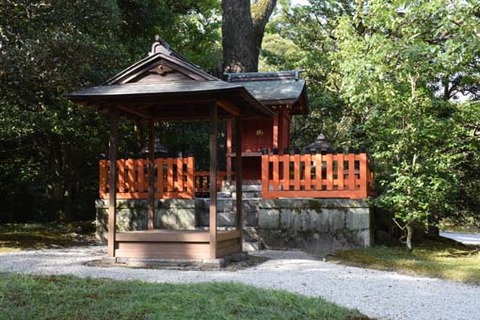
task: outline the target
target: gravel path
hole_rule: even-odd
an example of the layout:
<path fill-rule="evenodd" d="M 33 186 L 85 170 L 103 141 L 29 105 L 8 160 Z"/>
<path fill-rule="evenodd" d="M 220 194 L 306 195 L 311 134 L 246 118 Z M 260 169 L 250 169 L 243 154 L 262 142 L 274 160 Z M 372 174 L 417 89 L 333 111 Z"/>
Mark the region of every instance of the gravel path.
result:
<path fill-rule="evenodd" d="M 446 319 L 450 320 L 463 319 L 480 319 L 480 287 L 436 279 L 412 277 L 391 272 L 384 272 L 344 266 L 316 260 L 304 253 L 297 251 L 260 251 L 253 254 L 272 258 L 262 264 L 242 270 L 234 271 L 196 271 L 124 268 L 120 267 L 95 267 L 83 265 L 85 262 L 96 260 L 106 255 L 106 246 L 85 247 L 0 254 L 0 272 L 15 272 L 37 274 L 67 274 L 84 277 L 110 278 L 120 280 L 142 280 L 152 282 L 182 283 L 220 281 L 235 281 L 259 287 L 285 290 L 309 296 L 319 296 L 338 304 L 350 308 L 355 308 L 366 315 L 380 319 Z"/>

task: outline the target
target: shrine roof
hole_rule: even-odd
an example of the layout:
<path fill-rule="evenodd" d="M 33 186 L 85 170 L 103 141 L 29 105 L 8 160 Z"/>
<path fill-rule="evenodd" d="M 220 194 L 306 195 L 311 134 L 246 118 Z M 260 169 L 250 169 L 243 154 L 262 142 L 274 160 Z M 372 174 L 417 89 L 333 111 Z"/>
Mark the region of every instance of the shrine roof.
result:
<path fill-rule="evenodd" d="M 229 83 L 242 85 L 259 101 L 268 106 L 285 106 L 291 108 L 290 114 L 305 114 L 309 111 L 308 106 L 306 88 L 306 81 L 299 78 L 299 71 L 285 71 L 281 72 L 261 72 L 239 73 L 232 73 L 226 74 L 226 78 Z"/>

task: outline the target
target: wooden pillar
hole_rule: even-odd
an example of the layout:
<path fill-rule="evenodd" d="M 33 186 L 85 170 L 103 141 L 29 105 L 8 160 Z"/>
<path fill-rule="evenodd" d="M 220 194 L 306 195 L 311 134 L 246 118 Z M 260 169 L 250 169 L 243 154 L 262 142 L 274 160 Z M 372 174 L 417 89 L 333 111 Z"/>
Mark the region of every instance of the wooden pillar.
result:
<path fill-rule="evenodd" d="M 150 230 L 154 229 L 155 202 L 155 133 L 154 120 L 150 118 L 149 124 L 148 159 L 148 187 L 149 199 L 148 203 L 147 224 L 147 229 Z"/>
<path fill-rule="evenodd" d="M 226 162 L 227 170 L 227 182 L 231 184 L 232 178 L 232 119 L 228 119 L 227 122 L 227 139 L 226 143 L 227 149 L 227 164 Z M 237 149 L 237 153 L 238 155 L 238 151 Z"/>
<path fill-rule="evenodd" d="M 237 116 L 235 124 L 235 142 L 236 160 L 235 164 L 236 178 L 236 219 L 237 221 L 236 226 L 237 230 L 240 230 L 240 243 L 242 246 L 243 222 L 243 196 L 242 187 L 243 183 L 242 178 L 242 137 L 241 133 L 242 125 L 242 119 Z"/>
<path fill-rule="evenodd" d="M 210 139 L 210 197 L 209 220 L 209 230 L 210 252 L 210 258 L 214 259 L 217 258 L 217 192 L 216 188 L 217 172 L 217 149 L 218 131 L 217 127 L 218 123 L 217 114 L 217 105 L 215 104 L 211 106 L 210 115 L 211 120 Z"/>
<path fill-rule="evenodd" d="M 116 212 L 116 201 L 117 169 L 116 165 L 117 157 L 118 123 L 118 114 L 114 112 L 110 114 L 110 128 L 109 151 L 110 170 L 109 175 L 109 197 L 108 220 L 108 257 L 115 257 L 115 240 Z"/>

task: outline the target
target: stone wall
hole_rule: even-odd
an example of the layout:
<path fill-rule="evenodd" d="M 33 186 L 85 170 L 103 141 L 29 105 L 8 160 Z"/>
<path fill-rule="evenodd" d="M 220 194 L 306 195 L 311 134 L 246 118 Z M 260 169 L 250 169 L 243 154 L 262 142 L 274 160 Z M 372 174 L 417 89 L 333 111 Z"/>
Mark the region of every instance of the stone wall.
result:
<path fill-rule="evenodd" d="M 368 204 L 363 200 L 335 199 L 285 199 L 267 200 L 251 198 L 243 199 L 244 209 L 245 248 L 250 250 L 266 248 L 278 249 L 293 248 L 307 249 L 313 251 L 324 243 L 327 239 L 341 242 L 343 246 L 368 246 L 372 244 L 371 230 L 371 216 Z M 198 198 L 194 200 L 170 199 L 156 201 L 156 216 L 154 222 L 155 228 L 174 229 L 185 229 L 208 228 L 209 220 L 209 199 Z M 124 200 L 118 201 L 117 228 L 121 231 L 146 229 L 147 221 L 147 200 Z M 217 206 L 219 228 L 234 228 L 236 224 L 235 198 L 218 199 Z M 98 199 L 96 203 L 97 213 L 97 233 L 100 239 L 105 240 L 106 236 L 108 201 Z"/>

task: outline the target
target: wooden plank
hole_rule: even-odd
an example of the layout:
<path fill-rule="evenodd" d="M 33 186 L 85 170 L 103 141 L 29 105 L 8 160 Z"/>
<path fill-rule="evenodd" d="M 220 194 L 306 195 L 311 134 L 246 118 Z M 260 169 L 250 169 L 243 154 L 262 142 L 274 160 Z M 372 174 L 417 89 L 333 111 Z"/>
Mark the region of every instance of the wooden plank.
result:
<path fill-rule="evenodd" d="M 117 184 L 117 192 L 124 193 L 125 191 L 125 161 L 124 159 L 120 159 L 116 161 L 117 165 L 118 179 Z"/>
<path fill-rule="evenodd" d="M 283 163 L 283 185 L 282 183 L 283 188 L 281 189 L 285 190 L 289 190 L 290 188 L 290 156 L 289 154 L 285 154 L 281 156 L 280 155 L 281 160 Z"/>
<path fill-rule="evenodd" d="M 136 192 L 118 193 L 117 191 L 117 199 L 148 199 L 149 195 L 149 193 L 147 192 Z"/>
<path fill-rule="evenodd" d="M 164 175 L 164 163 L 165 163 L 164 159 L 159 158 L 161 159 L 155 159 L 156 175 L 157 175 L 156 182 L 156 194 L 160 196 L 157 198 L 163 198 L 165 186 Z"/>
<path fill-rule="evenodd" d="M 178 157 L 176 161 L 177 169 L 176 176 L 175 187 L 178 192 L 184 192 L 184 177 L 183 170 L 184 158 L 180 157 Z"/>
<path fill-rule="evenodd" d="M 331 154 L 327 154 L 325 155 L 326 167 L 326 184 L 327 190 L 332 190 L 333 188 L 333 155 Z"/>
<path fill-rule="evenodd" d="M 144 159 L 137 159 L 136 162 L 136 179 L 137 183 L 136 190 L 141 193 L 147 191 L 148 189 L 146 184 L 146 180 L 145 163 Z"/>
<path fill-rule="evenodd" d="M 275 191 L 270 192 L 265 196 L 262 197 L 265 199 L 290 198 L 342 198 L 357 199 L 361 199 L 365 198 L 362 191 L 356 190 L 352 191 L 348 190 L 328 190 L 318 191 L 314 190 L 308 191 L 297 191 L 291 190 L 293 191 L 279 191 L 273 192 Z"/>
<path fill-rule="evenodd" d="M 242 246 L 241 244 L 237 244 L 235 245 L 217 249 L 217 256 L 218 258 L 223 257 L 237 253 L 243 252 L 242 251 Z"/>
<path fill-rule="evenodd" d="M 261 156 L 262 166 L 262 192 L 262 197 L 264 197 L 268 195 L 269 191 L 269 155 L 263 155 Z"/>
<path fill-rule="evenodd" d="M 105 199 L 108 198 L 108 180 L 109 168 L 109 164 L 108 160 L 100 160 L 99 163 L 99 195 L 101 199 Z"/>
<path fill-rule="evenodd" d="M 313 158 L 314 158 L 315 164 L 315 190 L 319 191 L 322 190 L 322 183 L 323 179 L 322 174 L 322 168 L 323 164 L 322 155 L 320 154 L 315 154 Z"/>
<path fill-rule="evenodd" d="M 194 242 L 209 243 L 209 234 L 207 231 L 187 230 L 163 230 L 155 229 L 148 232 L 137 231 L 129 232 L 117 232 L 117 240 L 125 242 Z M 228 239 L 232 236 L 228 234 L 223 236 Z"/>
<path fill-rule="evenodd" d="M 295 192 L 300 190 L 300 156 L 299 154 L 295 154 L 294 156 L 293 154 L 294 170 L 294 177 L 293 182 Z"/>
<path fill-rule="evenodd" d="M 135 164 L 134 159 L 126 159 L 125 161 L 126 173 L 125 186 L 129 193 L 130 192 L 135 192 L 136 190 L 135 185 L 136 187 L 135 174 Z"/>
<path fill-rule="evenodd" d="M 187 191 L 187 195 L 189 199 L 193 199 L 195 196 L 195 160 L 193 156 L 191 156 L 187 158 L 187 181 L 186 185 Z"/>
<path fill-rule="evenodd" d="M 346 184 L 348 188 L 346 188 L 350 191 L 354 191 L 355 189 L 355 170 L 354 166 L 355 160 L 355 155 L 353 154 L 349 154 L 346 156 L 348 165 L 347 176 L 346 180 L 347 180 Z"/>
<path fill-rule="evenodd" d="M 173 158 L 168 158 L 166 159 L 167 171 L 167 175 L 166 192 L 171 192 L 174 190 L 174 186 L 173 167 L 173 162 L 174 164 Z"/>
<path fill-rule="evenodd" d="M 241 230 L 231 230 L 227 231 L 219 231 L 217 234 L 217 240 L 218 242 L 232 239 L 236 239 L 240 238 L 242 234 Z"/>
<path fill-rule="evenodd" d="M 142 258 L 146 259 L 150 258 L 165 259 L 202 259 L 209 258 L 210 253 L 208 243 L 203 244 L 199 243 L 170 243 L 152 242 L 148 243 L 142 242 L 120 242 L 117 249 L 115 251 L 116 257 L 137 258 Z"/>
<path fill-rule="evenodd" d="M 240 115 L 240 109 L 237 107 L 232 103 L 227 100 L 218 100 L 217 103 L 217 105 L 232 115 L 236 117 L 239 117 Z"/>
<path fill-rule="evenodd" d="M 310 191 L 312 186 L 311 177 L 311 172 L 312 156 L 309 154 L 307 154 L 303 156 L 304 162 L 304 173 L 305 189 L 306 191 Z"/>
<path fill-rule="evenodd" d="M 279 190 L 279 156 L 277 155 L 273 155 L 270 159 L 270 160 L 272 164 L 272 177 L 271 186 L 275 191 Z"/>
<path fill-rule="evenodd" d="M 363 194 L 364 198 L 367 198 L 368 194 L 368 173 L 367 154 L 365 153 L 361 153 L 357 156 L 359 163 L 359 182 L 358 182 L 360 186 L 359 191 Z"/>
<path fill-rule="evenodd" d="M 236 239 L 232 239 L 221 241 L 217 241 L 217 250 L 220 249 L 227 247 L 234 246 L 239 244 L 239 240 L 237 237 Z"/>
<path fill-rule="evenodd" d="M 111 165 L 110 169 L 109 184 L 109 197 L 108 220 L 108 232 L 107 236 L 108 240 L 108 257 L 115 257 L 115 249 L 116 215 L 116 196 L 117 192 L 116 188 L 117 180 L 117 170 L 115 165 Z M 110 164 L 116 164 L 117 158 L 117 152 L 118 132 L 118 115 L 115 111 L 110 114 L 110 125 L 109 158 Z"/>
<path fill-rule="evenodd" d="M 344 178 L 344 167 L 345 155 L 342 153 L 336 155 L 336 159 L 338 164 L 337 170 L 337 184 L 338 190 L 343 190 L 345 189 Z"/>

